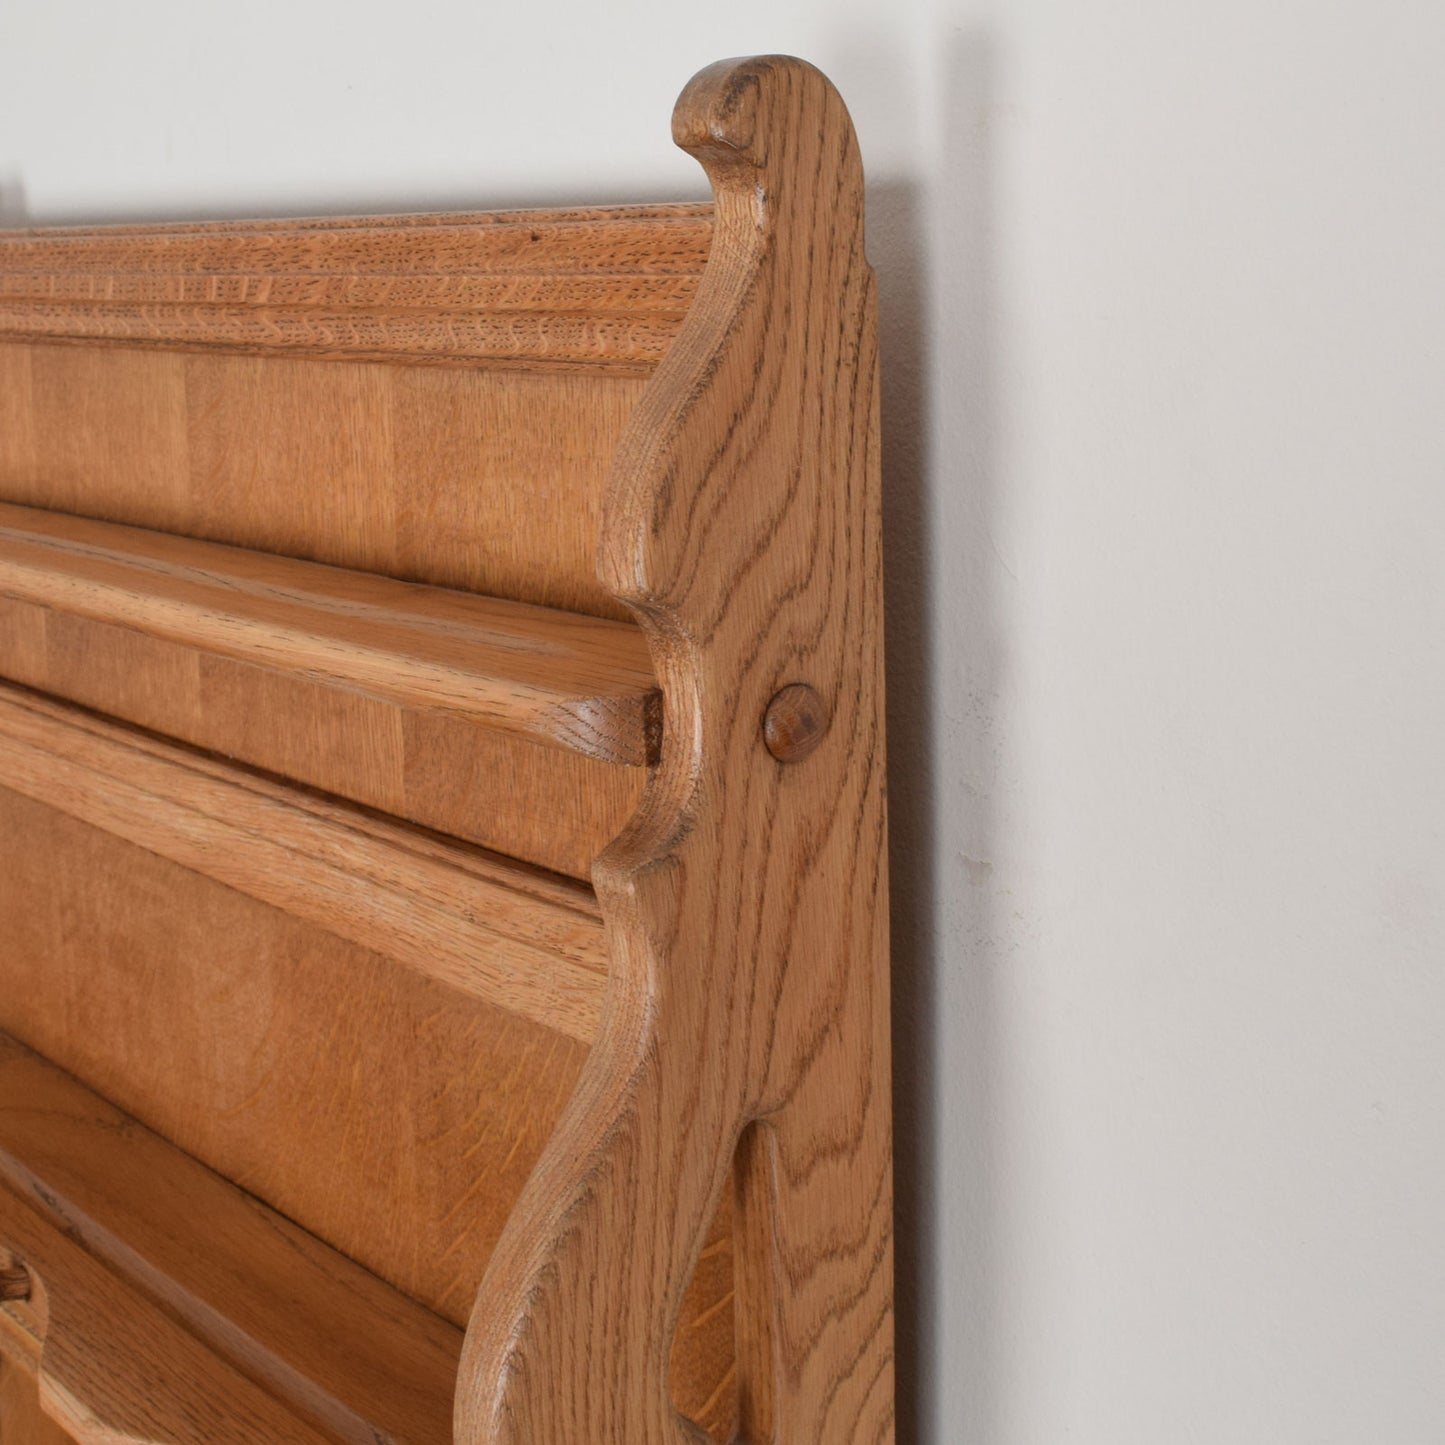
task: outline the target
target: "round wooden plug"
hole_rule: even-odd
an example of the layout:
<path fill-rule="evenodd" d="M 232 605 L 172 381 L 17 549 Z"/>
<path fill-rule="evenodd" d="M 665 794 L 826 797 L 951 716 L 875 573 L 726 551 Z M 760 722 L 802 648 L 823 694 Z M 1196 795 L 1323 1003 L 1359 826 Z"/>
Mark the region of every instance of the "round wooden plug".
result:
<path fill-rule="evenodd" d="M 782 688 L 771 699 L 765 711 L 763 722 L 763 736 L 766 747 L 773 757 L 784 763 L 795 763 L 804 759 L 814 751 L 826 733 L 829 719 L 823 699 L 816 689 L 805 683 L 793 683 Z"/>

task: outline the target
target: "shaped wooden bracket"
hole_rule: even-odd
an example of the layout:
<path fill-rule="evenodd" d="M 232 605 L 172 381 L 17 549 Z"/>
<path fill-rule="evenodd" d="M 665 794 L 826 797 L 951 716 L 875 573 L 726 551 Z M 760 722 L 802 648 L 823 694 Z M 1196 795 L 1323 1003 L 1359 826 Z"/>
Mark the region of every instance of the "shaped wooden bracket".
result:
<path fill-rule="evenodd" d="M 849 115 L 829 81 L 803 61 L 772 57 L 726 62 L 703 71 L 687 86 L 674 113 L 674 138 L 707 169 L 717 201 L 713 248 L 691 312 L 637 407 L 615 462 L 600 551 L 601 578 L 643 621 L 664 697 L 663 751 L 638 815 L 594 869 L 612 957 L 600 1033 L 577 1091 L 493 1255 L 469 1326 L 458 1392 L 456 1439 L 469 1445 L 696 1445 L 707 1437 L 672 1406 L 667 1364 L 684 1293 L 725 1189 L 737 1189 L 737 1347 L 742 1439 L 753 1442 L 875 1442 L 893 1440 L 892 1200 L 876 298 L 863 244 L 863 175 Z M 797 683 L 811 689 L 808 747 L 784 762 L 764 734 L 770 701 Z"/>

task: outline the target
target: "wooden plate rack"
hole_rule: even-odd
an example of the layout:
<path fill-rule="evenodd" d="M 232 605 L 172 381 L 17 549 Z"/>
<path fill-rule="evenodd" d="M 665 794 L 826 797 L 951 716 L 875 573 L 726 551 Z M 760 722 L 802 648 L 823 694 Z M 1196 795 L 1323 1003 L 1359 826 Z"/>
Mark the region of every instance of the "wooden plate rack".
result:
<path fill-rule="evenodd" d="M 882 1443 L 893 1439 L 891 1131 L 875 285 L 863 251 L 862 173 L 850 118 L 829 82 L 803 61 L 768 56 L 709 67 L 680 96 L 673 133 L 711 177 L 711 205 L 0 232 L 0 1438 L 5 1444 L 696 1445 L 702 1441 Z"/>

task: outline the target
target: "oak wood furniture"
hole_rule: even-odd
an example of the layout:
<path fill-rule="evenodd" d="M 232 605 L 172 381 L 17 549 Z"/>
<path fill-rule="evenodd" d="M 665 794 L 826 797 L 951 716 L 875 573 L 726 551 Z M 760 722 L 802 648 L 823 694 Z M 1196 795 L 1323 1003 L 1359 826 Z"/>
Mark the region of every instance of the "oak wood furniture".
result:
<path fill-rule="evenodd" d="M 889 1441 L 893 1438 L 890 1112 L 875 291 L 863 249 L 862 172 L 848 115 L 828 81 L 800 60 L 761 57 L 705 69 L 682 92 L 673 132 L 711 177 L 713 204 L 246 224 L 43 229 L 0 234 L 0 1441 L 12 1445 L 81 1441 L 583 1445 Z"/>

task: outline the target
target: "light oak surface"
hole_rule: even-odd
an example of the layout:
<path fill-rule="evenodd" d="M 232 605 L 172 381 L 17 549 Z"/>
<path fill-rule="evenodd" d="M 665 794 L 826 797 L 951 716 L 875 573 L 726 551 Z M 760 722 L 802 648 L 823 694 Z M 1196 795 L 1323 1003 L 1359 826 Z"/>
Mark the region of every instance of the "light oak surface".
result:
<path fill-rule="evenodd" d="M 31 695 L 0 685 L 0 774 L 11 789 L 320 926 L 505 1010 L 585 1041 L 595 1034 L 607 964 L 595 902 L 587 889 L 464 848 Z"/>
<path fill-rule="evenodd" d="M 56 1376 L 56 1357 L 88 1372 L 87 1352 L 59 1338 L 74 1318 L 106 1305 L 71 1293 L 98 1278 L 110 1278 L 118 1291 L 150 1296 L 215 1354 L 259 1381 L 313 1426 L 339 1440 L 372 1445 L 379 1431 L 399 1445 L 444 1445 L 450 1438 L 450 1407 L 462 1332 L 208 1170 L 12 1040 L 0 1034 L 0 1230 L 20 1248 L 45 1290 L 51 1317 L 42 1333 L 47 1351 L 36 1363 L 50 1395 L 94 1403 L 98 1389 L 119 1393 L 125 1383 Z M 120 1361 L 130 1341 L 113 1342 Z"/>
<path fill-rule="evenodd" d="M 893 1437 L 891 1147 L 875 288 L 863 251 L 862 174 L 850 119 L 829 82 L 805 62 L 767 56 L 710 67 L 680 97 L 673 132 L 712 180 L 713 204 L 308 221 L 44 229 L 0 234 L 0 1140 L 0 1442 L 87 1444 L 702 1445 L 703 1441 L 890 1445 Z"/>
<path fill-rule="evenodd" d="M 0 1347 L 0 1445 L 70 1445 L 71 1438 L 41 1408 L 36 1383 L 33 1377 Z"/>
<path fill-rule="evenodd" d="M 893 1440 L 892 1205 L 875 282 L 863 254 L 862 171 L 847 110 L 824 77 L 801 61 L 765 59 L 719 64 L 685 89 L 674 117 L 674 137 L 708 168 L 717 202 L 712 256 L 692 311 L 634 415 L 616 460 L 600 556 L 601 574 L 649 630 L 665 702 L 662 760 L 635 820 L 593 870 L 613 961 L 600 1033 L 570 1103 L 497 1245 L 467 1333 L 456 1421 L 462 1445 L 569 1445 L 580 1440 L 692 1445 L 701 1434 L 668 1398 L 668 1342 L 711 1218 L 725 1189 L 737 1187 L 736 1338 L 741 1437 L 746 1440 L 884 1442 Z M 768 752 L 761 727 L 770 698 L 796 681 L 812 685 L 828 709 L 827 736 L 802 762 L 782 763 Z"/>
<path fill-rule="evenodd" d="M 415 584 L 33 509 L 0 504 L 0 594 L 394 702 L 410 709 L 454 714 L 610 762 L 643 767 L 656 754 L 658 699 L 646 642 L 635 626 Z"/>
<path fill-rule="evenodd" d="M 0 790 L 0 916 L 7 920 L 0 1026 L 168 1140 L 444 1317 L 464 1325 L 492 1248 L 575 1083 L 587 1046 L 456 991 L 385 957 L 8 790 Z"/>
<path fill-rule="evenodd" d="M 0 328 L 0 499 L 490 595 L 622 619 L 629 615 L 596 578 L 596 555 L 606 481 L 618 439 L 647 382 L 631 373 L 604 369 L 532 372 L 505 368 L 450 368 L 210 351 L 190 352 L 16 342 Z"/>
<path fill-rule="evenodd" d="M 634 811 L 646 780 L 644 768 L 616 765 L 446 712 L 420 710 L 303 676 L 238 661 L 190 646 L 0 595 L 0 673 L 15 681 L 367 806 L 579 879 L 588 879 L 594 858 Z"/>
<path fill-rule="evenodd" d="M 494 1243 L 577 1078 L 586 1051 L 577 1041 L 486 1005 L 66 816 L 0 789 L 0 916 L 8 921 L 0 1025 L 61 1063 L 183 1148 L 460 1327 L 465 1324 Z M 732 1414 L 732 1249 L 726 1214 L 718 1220 L 682 1314 L 672 1370 L 675 1394 L 689 1412 L 729 1439 Z"/>
<path fill-rule="evenodd" d="M 665 353 L 694 295 L 711 239 L 710 206 L 672 205 L 521 213 L 262 223 L 252 225 L 78 228 L 0 235 L 0 331 L 17 336 L 339 356 L 553 367 L 600 366 L 646 373 Z"/>

